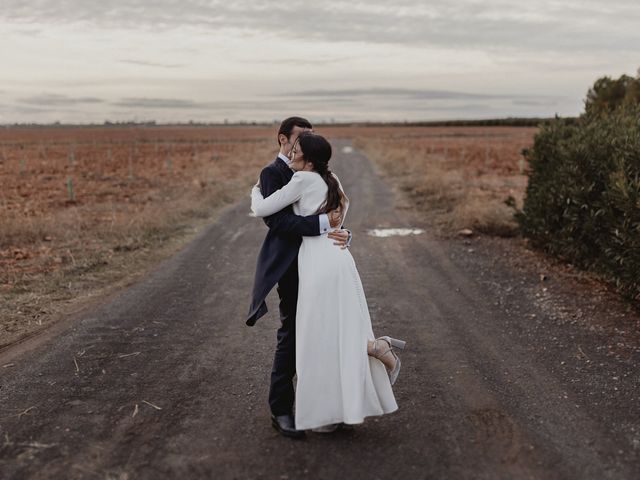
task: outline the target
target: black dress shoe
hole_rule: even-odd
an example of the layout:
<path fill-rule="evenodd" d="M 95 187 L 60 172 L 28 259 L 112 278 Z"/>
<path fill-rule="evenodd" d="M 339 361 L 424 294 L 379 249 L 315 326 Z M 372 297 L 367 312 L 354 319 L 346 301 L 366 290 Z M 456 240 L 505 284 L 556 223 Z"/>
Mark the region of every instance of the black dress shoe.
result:
<path fill-rule="evenodd" d="M 272 424 L 277 431 L 284 436 L 292 438 L 301 438 L 305 437 L 305 432 L 302 430 L 296 430 L 295 425 L 294 416 L 289 414 L 285 414 L 287 415 L 271 416 Z"/>

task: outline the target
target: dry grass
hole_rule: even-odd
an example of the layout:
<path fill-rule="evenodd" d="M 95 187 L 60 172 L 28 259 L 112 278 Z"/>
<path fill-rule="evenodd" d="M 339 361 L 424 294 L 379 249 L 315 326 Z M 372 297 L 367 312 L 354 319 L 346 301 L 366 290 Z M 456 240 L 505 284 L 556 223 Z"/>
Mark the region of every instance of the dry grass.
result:
<path fill-rule="evenodd" d="M 402 192 L 410 207 L 416 209 L 444 234 L 452 234 L 464 228 L 493 235 L 510 236 L 517 232 L 517 225 L 513 217 L 513 211 L 504 202 L 509 197 L 513 197 L 517 205 L 521 205 L 527 179 L 521 150 L 531 144 L 536 129 L 500 127 L 451 127 L 447 128 L 426 128 L 401 132 L 377 132 L 371 136 L 364 134 L 356 136 L 355 145 L 374 161 Z"/>
<path fill-rule="evenodd" d="M 185 129 L 181 131 L 147 130 L 132 139 L 130 129 L 78 129 L 15 131 L 3 131 L 1 141 L 4 153 L 0 158 L 0 176 L 3 186 L 0 203 L 0 347 L 48 324 L 56 314 L 64 314 L 74 303 L 125 282 L 172 253 L 193 235 L 195 231 L 211 222 L 221 207 L 246 194 L 262 166 L 271 160 L 275 145 L 273 128 L 249 128 L 243 129 Z M 70 201 L 66 187 L 67 177 L 74 179 L 75 201 Z M 76 162 L 70 163 L 68 152 L 72 144 Z M 136 149 L 135 164 L 131 165 L 130 151 Z"/>

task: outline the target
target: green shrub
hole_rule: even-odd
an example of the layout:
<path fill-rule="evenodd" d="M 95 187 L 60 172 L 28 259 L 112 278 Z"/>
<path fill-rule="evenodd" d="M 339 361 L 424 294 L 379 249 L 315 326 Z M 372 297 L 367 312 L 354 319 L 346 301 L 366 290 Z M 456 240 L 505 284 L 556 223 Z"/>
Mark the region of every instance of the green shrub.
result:
<path fill-rule="evenodd" d="M 619 108 L 640 104 L 640 68 L 639 70 L 638 77 L 634 78 L 627 75 L 623 75 L 617 79 L 613 79 L 607 76 L 599 78 L 588 91 L 585 101 L 585 112 L 589 115 L 596 115 L 609 113 Z"/>
<path fill-rule="evenodd" d="M 535 138 L 533 147 L 523 152 L 530 165 L 529 180 L 522 211 L 515 213 L 525 236 L 529 237 L 532 244 L 569 261 L 580 267 L 594 270 L 614 280 L 622 293 L 640 302 L 640 105 L 628 104 L 609 111 L 582 115 L 575 123 L 558 118 L 543 125 Z"/>

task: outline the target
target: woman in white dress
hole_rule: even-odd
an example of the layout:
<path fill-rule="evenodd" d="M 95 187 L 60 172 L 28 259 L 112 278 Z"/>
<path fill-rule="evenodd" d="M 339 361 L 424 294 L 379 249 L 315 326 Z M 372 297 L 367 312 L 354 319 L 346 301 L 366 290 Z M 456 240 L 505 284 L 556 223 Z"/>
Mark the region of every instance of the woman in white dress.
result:
<path fill-rule="evenodd" d="M 298 255 L 299 290 L 296 317 L 296 390 L 295 425 L 298 430 L 315 429 L 329 431 L 337 424 L 361 424 L 365 417 L 390 413 L 398 409 L 391 387 L 398 375 L 401 362 L 392 347 L 404 348 L 405 342 L 387 337 L 375 338 L 361 281 L 353 259 L 348 249 L 336 248 L 326 234 L 313 237 L 304 237 Z M 274 214 L 292 203 L 295 214 L 305 216 L 341 208 L 343 222 L 348 209 L 348 200 L 337 177 L 328 170 L 328 162 L 331 156 L 331 146 L 325 137 L 306 131 L 298 139 L 292 152 L 292 168 L 296 171 L 288 184 L 264 199 L 257 184 L 252 190 L 252 210 L 256 216 L 263 217 Z"/>

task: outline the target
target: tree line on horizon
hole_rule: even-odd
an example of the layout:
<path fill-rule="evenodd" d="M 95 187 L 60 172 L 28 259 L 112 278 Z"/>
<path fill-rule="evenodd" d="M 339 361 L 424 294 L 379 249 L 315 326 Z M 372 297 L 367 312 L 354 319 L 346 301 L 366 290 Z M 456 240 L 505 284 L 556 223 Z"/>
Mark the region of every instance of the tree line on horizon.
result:
<path fill-rule="evenodd" d="M 552 121 L 555 117 L 506 117 L 502 118 L 478 119 L 439 120 L 421 121 L 394 121 L 384 122 L 368 121 L 346 122 L 313 122 L 317 125 L 328 126 L 363 127 L 375 127 L 379 126 L 400 127 L 413 126 L 417 127 L 476 126 L 503 126 L 526 127 L 536 127 L 546 122 Z M 105 121 L 101 123 L 79 124 L 55 122 L 46 124 L 33 122 L 25 123 L 16 123 L 0 125 L 0 128 L 106 128 L 133 127 L 161 127 L 165 126 L 176 127 L 223 127 L 246 126 L 268 126 L 280 124 L 276 121 L 268 122 L 245 121 L 233 122 L 199 122 L 191 121 L 171 123 L 159 123 L 154 120 L 148 121 Z M 577 117 L 563 117 L 569 122 L 575 121 Z"/>

